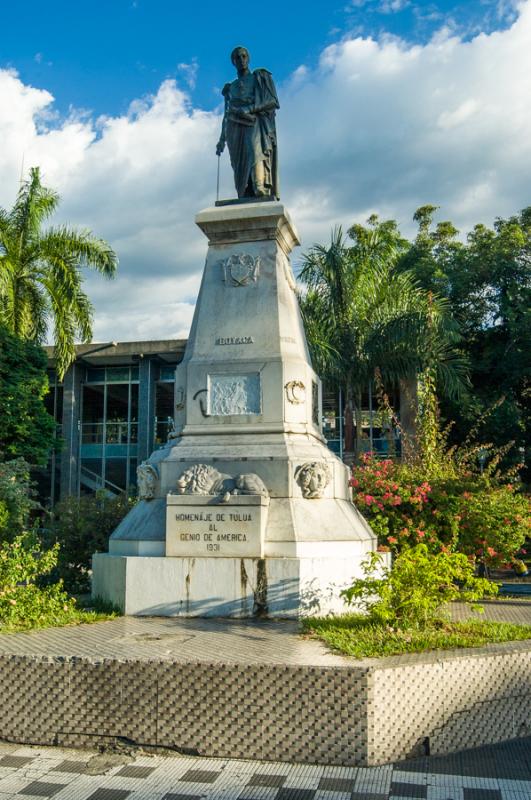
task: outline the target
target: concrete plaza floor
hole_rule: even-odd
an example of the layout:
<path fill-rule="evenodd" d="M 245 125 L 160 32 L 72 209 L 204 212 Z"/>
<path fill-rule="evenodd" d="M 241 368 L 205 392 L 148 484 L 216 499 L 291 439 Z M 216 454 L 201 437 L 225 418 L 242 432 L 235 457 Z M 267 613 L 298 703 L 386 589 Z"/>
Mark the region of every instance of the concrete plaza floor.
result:
<path fill-rule="evenodd" d="M 350 658 L 332 653 L 319 641 L 301 637 L 297 621 L 275 620 L 234 620 L 215 618 L 120 617 L 113 620 L 93 624 L 0 635 L 0 655 L 53 656 L 130 659 L 167 659 L 186 663 L 201 662 L 218 663 L 340 666 L 353 662 Z M 484 602 L 484 619 L 531 625 L 531 600 L 519 599 L 500 599 Z M 449 608 L 454 619 L 465 619 L 471 616 L 477 617 L 465 604 L 455 603 Z"/>
<path fill-rule="evenodd" d="M 450 756 L 428 757 L 392 765 L 368 768 L 348 768 L 164 755 L 133 751 L 114 754 L 80 750 L 0 744 L 0 800 L 44 797 L 56 800 L 220 800 L 382 800 L 406 798 L 424 798 L 428 800 L 529 800 L 531 796 L 531 738 L 461 752 Z"/>

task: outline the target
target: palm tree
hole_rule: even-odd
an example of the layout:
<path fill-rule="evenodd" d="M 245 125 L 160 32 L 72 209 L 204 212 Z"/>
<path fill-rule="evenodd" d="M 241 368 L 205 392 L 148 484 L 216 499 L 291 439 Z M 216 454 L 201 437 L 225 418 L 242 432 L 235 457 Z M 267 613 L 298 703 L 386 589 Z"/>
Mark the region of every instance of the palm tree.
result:
<path fill-rule="evenodd" d="M 117 256 L 104 240 L 96 238 L 87 230 L 77 231 L 66 225 L 41 230 L 43 223 L 55 212 L 60 200 L 59 195 L 41 184 L 39 168 L 31 168 L 29 179 L 22 183 L 15 203 L 11 211 L 0 210 L 0 321 L 19 338 L 40 343 L 44 342 L 50 323 L 54 328 L 55 356 L 60 379 L 75 357 L 74 340 L 89 341 L 92 334 L 92 306 L 82 287 L 82 267 L 92 267 L 108 278 L 114 276 L 117 265 Z"/>
<path fill-rule="evenodd" d="M 459 395 L 467 383 L 467 367 L 456 346 L 459 340 L 458 327 L 451 316 L 448 302 L 421 289 L 411 272 L 394 270 L 397 259 L 407 245 L 400 237 L 394 223 L 379 223 L 376 217 L 371 217 L 367 228 L 357 225 L 350 228 L 349 235 L 354 241 L 354 246 L 347 246 L 341 227 L 333 230 L 329 247 L 315 244 L 305 256 L 300 277 L 306 288 L 299 298 L 315 369 L 324 377 L 345 390 L 345 449 L 353 450 L 353 422 L 356 421 L 356 451 L 360 453 L 362 421 L 362 394 L 378 372 L 386 385 L 413 379 L 429 365 L 434 365 L 442 389 L 452 395 Z"/>

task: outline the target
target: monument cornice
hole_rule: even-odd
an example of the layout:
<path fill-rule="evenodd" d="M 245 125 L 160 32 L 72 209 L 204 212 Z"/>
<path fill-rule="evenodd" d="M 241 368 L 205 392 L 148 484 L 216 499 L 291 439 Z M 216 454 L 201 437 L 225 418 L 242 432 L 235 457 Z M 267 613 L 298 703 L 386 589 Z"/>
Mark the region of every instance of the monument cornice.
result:
<path fill-rule="evenodd" d="M 268 201 L 261 203 L 240 203 L 233 205 L 213 207 L 202 210 L 196 215 L 195 222 L 205 234 L 211 243 L 218 245 L 232 245 L 240 243 L 275 240 L 287 257 L 294 248 L 300 244 L 298 233 L 285 206 L 279 202 Z"/>

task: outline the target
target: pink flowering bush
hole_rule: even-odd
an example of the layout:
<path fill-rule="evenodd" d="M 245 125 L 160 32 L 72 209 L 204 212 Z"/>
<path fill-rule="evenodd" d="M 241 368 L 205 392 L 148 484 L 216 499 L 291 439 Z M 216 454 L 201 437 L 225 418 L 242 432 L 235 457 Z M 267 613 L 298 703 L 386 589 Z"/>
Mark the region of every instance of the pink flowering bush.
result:
<path fill-rule="evenodd" d="M 388 460 L 379 460 L 366 453 L 361 463 L 353 468 L 351 480 L 354 501 L 377 535 L 381 549 L 389 548 L 397 553 L 423 542 L 431 552 L 461 552 L 492 564 L 510 562 L 522 549 L 526 536 L 531 535 L 529 500 L 515 490 L 512 484 L 496 484 L 487 476 L 474 475 L 468 471 L 456 469 L 455 463 L 449 464 L 446 472 L 440 469 L 428 479 L 420 466 L 401 464 Z"/>

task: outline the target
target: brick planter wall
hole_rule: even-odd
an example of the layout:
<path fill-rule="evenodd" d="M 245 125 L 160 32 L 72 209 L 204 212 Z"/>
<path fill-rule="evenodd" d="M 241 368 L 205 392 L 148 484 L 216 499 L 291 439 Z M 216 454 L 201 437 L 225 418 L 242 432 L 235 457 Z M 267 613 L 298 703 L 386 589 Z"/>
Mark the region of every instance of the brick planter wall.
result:
<path fill-rule="evenodd" d="M 531 697 L 531 642 L 520 642 L 472 650 L 354 662 L 338 667 L 261 664 L 184 663 L 168 660 L 0 655 L 0 739 L 23 743 L 86 746 L 122 739 L 141 745 L 159 745 L 205 756 L 366 766 L 398 760 L 423 752 L 428 742 L 431 754 L 445 753 L 531 734 L 529 712 Z"/>

